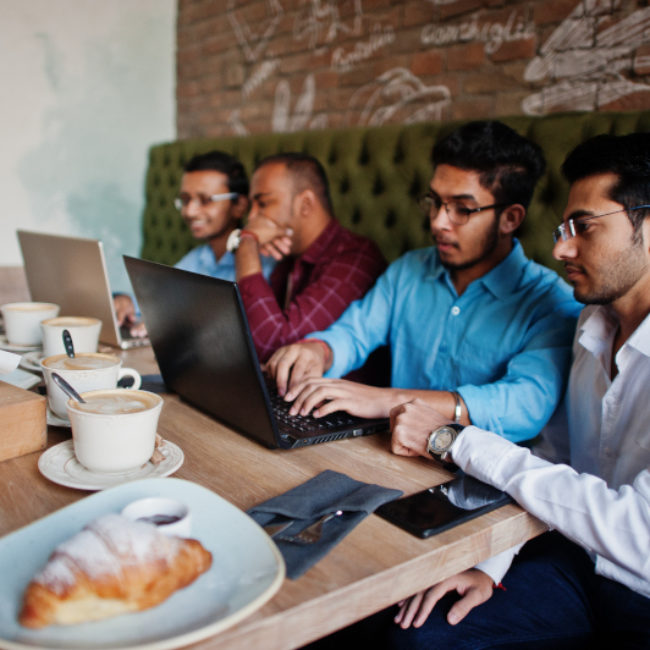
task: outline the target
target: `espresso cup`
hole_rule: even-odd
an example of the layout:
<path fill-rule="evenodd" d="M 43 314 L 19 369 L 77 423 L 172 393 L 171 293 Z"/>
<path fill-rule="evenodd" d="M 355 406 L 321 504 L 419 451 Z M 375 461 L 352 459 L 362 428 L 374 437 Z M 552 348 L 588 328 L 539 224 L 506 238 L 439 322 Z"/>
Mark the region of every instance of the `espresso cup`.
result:
<path fill-rule="evenodd" d="M 42 340 L 41 321 L 58 316 L 59 306 L 53 303 L 37 302 L 16 302 L 4 304 L 0 308 L 4 321 L 5 332 L 8 342 L 13 345 L 36 346 L 40 344 Z"/>
<path fill-rule="evenodd" d="M 88 317 L 60 316 L 44 320 L 39 324 L 42 330 L 43 356 L 47 357 L 66 352 L 62 335 L 63 331 L 67 329 L 71 336 L 75 353 L 93 353 L 97 351 L 99 336 L 102 324 L 100 319 Z"/>
<path fill-rule="evenodd" d="M 63 419 L 67 419 L 67 412 L 66 405 L 68 397 L 52 379 L 52 373 L 58 373 L 79 392 L 102 389 L 114 389 L 121 378 L 129 376 L 133 378 L 134 384 L 128 389 L 135 390 L 141 386 L 141 377 L 135 369 L 129 368 L 122 368 L 122 360 L 114 355 L 98 353 L 82 353 L 71 358 L 64 354 L 55 355 L 44 358 L 40 362 L 45 381 L 49 408 L 54 414 Z"/>
<path fill-rule="evenodd" d="M 157 394 L 139 390 L 112 389 L 81 392 L 84 404 L 70 398 L 67 402 L 67 413 L 71 423 L 74 453 L 79 463 L 92 472 L 110 473 L 123 472 L 139 468 L 147 462 L 153 454 L 158 421 L 163 402 L 162 398 Z"/>

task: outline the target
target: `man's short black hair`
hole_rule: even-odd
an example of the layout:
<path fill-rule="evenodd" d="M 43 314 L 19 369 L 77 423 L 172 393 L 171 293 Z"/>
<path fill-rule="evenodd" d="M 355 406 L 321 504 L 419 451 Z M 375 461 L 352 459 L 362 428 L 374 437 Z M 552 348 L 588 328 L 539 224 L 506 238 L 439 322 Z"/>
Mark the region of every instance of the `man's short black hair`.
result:
<path fill-rule="evenodd" d="M 184 172 L 209 171 L 216 171 L 222 173 L 227 176 L 227 184 L 230 191 L 247 197 L 249 190 L 249 184 L 247 175 L 244 166 L 235 158 L 231 155 L 221 151 L 215 150 L 192 157 L 184 167 Z"/>
<path fill-rule="evenodd" d="M 279 163 L 284 165 L 292 178 L 294 195 L 308 189 L 312 190 L 321 204 L 328 214 L 332 215 L 333 211 L 328 179 L 324 169 L 320 162 L 314 157 L 307 154 L 295 152 L 288 152 L 269 156 L 261 160 L 255 167 L 255 171 L 266 165 Z"/>
<path fill-rule="evenodd" d="M 446 164 L 468 171 L 478 172 L 481 185 L 492 193 L 496 203 L 529 205 L 535 186 L 545 169 L 545 160 L 540 147 L 499 121 L 473 121 L 462 126 L 438 142 L 433 148 L 432 159 L 434 165 Z"/>
<path fill-rule="evenodd" d="M 609 198 L 629 209 L 636 206 L 650 204 L 650 133 L 634 133 L 622 136 L 608 135 L 596 136 L 578 145 L 567 157 L 562 166 L 562 173 L 570 184 L 588 177 L 601 174 L 612 173 L 618 175 L 618 180 L 609 191 Z M 628 210 L 628 216 L 637 234 L 644 219 L 650 215 L 650 210 L 638 210 L 632 212 Z"/>

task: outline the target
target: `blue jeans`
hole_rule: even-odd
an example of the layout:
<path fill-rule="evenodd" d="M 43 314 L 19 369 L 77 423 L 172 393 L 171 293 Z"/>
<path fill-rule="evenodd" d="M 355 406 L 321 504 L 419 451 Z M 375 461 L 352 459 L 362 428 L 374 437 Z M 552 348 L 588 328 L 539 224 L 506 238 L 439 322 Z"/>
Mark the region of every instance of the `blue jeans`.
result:
<path fill-rule="evenodd" d="M 526 544 L 503 580 L 506 591 L 496 589 L 488 601 L 472 610 L 456 627 L 446 623 L 446 613 L 459 596 L 450 593 L 440 601 L 422 627 L 405 630 L 385 622 L 390 648 L 411 650 L 420 649 L 450 650 L 520 649 L 610 648 L 614 650 L 650 649 L 650 600 L 618 583 L 595 574 L 593 563 L 585 551 L 557 533 L 548 533 Z"/>

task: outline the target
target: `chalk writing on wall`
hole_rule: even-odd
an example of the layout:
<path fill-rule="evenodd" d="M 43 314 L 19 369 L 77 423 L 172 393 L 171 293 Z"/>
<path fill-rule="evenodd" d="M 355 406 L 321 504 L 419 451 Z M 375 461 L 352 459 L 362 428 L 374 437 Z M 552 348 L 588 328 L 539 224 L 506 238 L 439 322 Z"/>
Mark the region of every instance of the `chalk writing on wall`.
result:
<path fill-rule="evenodd" d="M 484 42 L 486 54 L 492 54 L 500 49 L 503 43 L 526 39 L 535 35 L 533 22 L 526 22 L 525 17 L 515 10 L 510 13 L 505 23 L 493 22 L 486 22 L 479 25 L 478 14 L 473 15 L 469 20 L 456 24 L 443 25 L 437 24 L 429 24 L 424 26 L 421 31 L 421 41 L 423 45 L 438 47 L 463 42 Z"/>
<path fill-rule="evenodd" d="M 361 87 L 353 94 L 348 105 L 348 124 L 371 125 L 380 125 L 390 121 L 394 122 L 411 123 L 428 120 L 440 120 L 444 109 L 449 106 L 451 94 L 448 88 L 442 85 L 427 86 L 407 69 L 396 67 L 380 75 L 376 80 Z"/>
<path fill-rule="evenodd" d="M 372 57 L 374 53 L 395 41 L 395 32 L 392 25 L 382 25 L 377 23 L 373 25 L 369 38 L 363 41 L 359 41 L 353 46 L 347 50 L 342 47 L 335 48 L 332 54 L 331 67 L 339 72 L 347 72 L 359 63 Z"/>
<path fill-rule="evenodd" d="M 363 12 L 361 0 L 301 0 L 301 8 L 295 20 L 293 32 L 294 38 L 298 41 L 306 40 L 310 49 L 332 43 L 341 33 L 345 36 L 357 36 L 361 34 Z M 351 21 L 343 21 L 340 16 L 341 12 L 339 8 L 343 9 L 344 13 L 351 16 Z"/>
<path fill-rule="evenodd" d="M 284 12 L 279 0 L 267 0 L 267 10 L 268 16 L 267 20 L 255 22 L 265 26 L 258 32 L 253 30 L 246 18 L 245 9 L 236 9 L 237 0 L 228 0 L 227 15 L 247 62 L 255 62 L 265 50 L 269 40 L 273 35 Z"/>
<path fill-rule="evenodd" d="M 525 114 L 543 114 L 557 110 L 591 110 L 603 107 L 627 95 L 640 92 L 650 92 L 650 85 L 633 81 L 625 76 L 633 70 L 635 49 L 647 42 L 650 29 L 650 7 L 639 9 L 613 25 L 600 30 L 599 13 L 611 11 L 610 0 L 586 0 L 578 4 L 571 13 L 551 35 L 540 49 L 540 54 L 529 63 L 524 72 L 525 81 L 545 84 L 543 89 L 525 98 L 521 104 Z"/>

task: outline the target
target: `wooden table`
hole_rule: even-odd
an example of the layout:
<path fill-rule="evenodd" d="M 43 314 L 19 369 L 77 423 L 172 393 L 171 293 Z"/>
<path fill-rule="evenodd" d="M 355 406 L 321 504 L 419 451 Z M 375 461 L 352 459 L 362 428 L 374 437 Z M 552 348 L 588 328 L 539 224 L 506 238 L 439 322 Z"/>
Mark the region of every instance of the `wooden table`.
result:
<path fill-rule="evenodd" d="M 339 545 L 297 581 L 286 580 L 278 593 L 262 608 L 242 622 L 192 648 L 280 649 L 296 648 L 361 619 L 501 551 L 541 533 L 545 526 L 515 505 L 509 505 L 426 540 L 418 539 L 374 515 L 367 517 Z M 322 444 L 291 451 L 269 450 L 240 435 L 183 402 L 173 395 L 166 395 L 159 430 L 162 436 L 182 447 L 186 461 L 174 476 L 200 483 L 244 510 L 303 482 L 327 468 L 342 472 L 357 480 L 395 488 L 410 494 L 448 479 L 451 475 L 425 459 L 397 457 L 390 452 L 388 434 Z M 42 477 L 37 468 L 38 452 L 0 463 L 0 536 L 87 496 L 86 492 L 59 486 Z M 125 362 L 145 373 L 156 371 L 150 349 L 142 349 L 124 353 Z M 53 445 L 69 438 L 69 431 L 50 427 L 48 445 Z"/>

